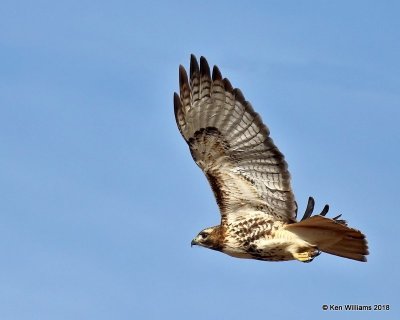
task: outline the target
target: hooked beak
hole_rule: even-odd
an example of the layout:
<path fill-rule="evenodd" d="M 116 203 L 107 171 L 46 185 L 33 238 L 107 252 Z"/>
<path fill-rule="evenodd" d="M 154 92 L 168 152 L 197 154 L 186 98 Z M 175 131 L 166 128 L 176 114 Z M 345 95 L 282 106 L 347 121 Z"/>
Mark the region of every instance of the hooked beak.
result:
<path fill-rule="evenodd" d="M 191 242 L 191 247 L 193 247 L 193 245 L 197 245 L 197 243 L 194 238 Z"/>

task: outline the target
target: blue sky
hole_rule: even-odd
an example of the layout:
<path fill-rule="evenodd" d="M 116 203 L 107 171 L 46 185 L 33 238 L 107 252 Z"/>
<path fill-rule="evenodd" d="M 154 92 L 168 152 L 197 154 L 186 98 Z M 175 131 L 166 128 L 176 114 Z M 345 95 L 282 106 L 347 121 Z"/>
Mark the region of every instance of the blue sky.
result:
<path fill-rule="evenodd" d="M 142 1 L 4 1 L 0 13 L 0 215 L 0 319 L 231 319 L 258 318 L 393 319 L 399 316 L 398 292 L 400 255 L 398 251 L 400 110 L 400 35 L 399 4 L 395 1 L 231 1 Z M 239 86 L 270 128 L 272 137 L 287 159 L 300 212 L 304 210 L 308 196 L 315 196 L 317 211 L 329 202 L 332 214 L 342 213 L 351 226 L 361 229 L 368 237 L 371 254 L 366 264 L 323 254 L 308 265 L 296 262 L 272 263 L 235 259 L 213 251 L 190 247 L 190 241 L 201 229 L 219 223 L 218 209 L 206 180 L 192 160 L 188 150 L 175 125 L 172 102 L 173 92 L 178 90 L 178 64 L 188 66 L 190 53 L 206 56 L 211 65 L 217 64 L 234 86 Z M 323 312 L 322 304 L 389 304 L 392 310 L 379 312 Z"/>

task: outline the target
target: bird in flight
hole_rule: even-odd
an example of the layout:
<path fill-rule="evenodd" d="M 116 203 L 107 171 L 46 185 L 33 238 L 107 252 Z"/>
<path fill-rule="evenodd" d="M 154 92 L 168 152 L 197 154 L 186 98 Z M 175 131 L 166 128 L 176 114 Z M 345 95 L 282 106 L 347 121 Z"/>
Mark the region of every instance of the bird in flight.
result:
<path fill-rule="evenodd" d="M 368 254 L 368 248 L 365 236 L 358 230 L 348 227 L 346 222 L 338 216 L 332 219 L 325 217 L 329 207 L 325 206 L 320 214 L 313 216 L 314 199 L 310 197 L 303 218 L 297 222 L 297 206 L 290 182 L 290 176 L 284 156 L 278 149 L 271 138 L 269 130 L 239 89 L 233 88 L 228 78 L 223 78 L 219 69 L 215 65 L 211 74 L 207 60 L 202 56 L 199 64 L 195 56 L 191 55 L 189 78 L 183 65 L 179 67 L 180 94 L 174 93 L 174 109 L 176 121 L 179 130 L 189 147 L 193 159 L 204 173 L 213 191 L 220 210 L 221 219 L 219 225 L 203 229 L 190 243 L 221 252 L 234 257 L 271 261 L 281 261 L 296 260 L 303 262 L 310 262 L 322 252 L 359 261 L 365 261 Z"/>

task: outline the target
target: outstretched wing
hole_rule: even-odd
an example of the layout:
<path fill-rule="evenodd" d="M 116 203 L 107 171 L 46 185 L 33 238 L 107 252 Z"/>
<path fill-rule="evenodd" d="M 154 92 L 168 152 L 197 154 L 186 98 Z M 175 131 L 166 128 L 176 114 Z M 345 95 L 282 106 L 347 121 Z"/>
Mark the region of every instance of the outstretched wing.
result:
<path fill-rule="evenodd" d="M 287 222 L 291 222 L 295 220 L 296 205 L 290 184 L 290 177 L 284 157 L 275 145 L 269 135 L 269 131 L 260 118 L 238 88 L 234 90 L 228 79 L 222 77 L 219 69 L 214 66 L 211 78 L 209 65 L 204 57 L 200 57 L 200 68 L 195 56 L 191 55 L 190 81 L 183 66 L 179 67 L 180 95 L 174 94 L 174 107 L 176 120 L 179 130 L 189 146 L 193 158 L 205 174 L 213 190 L 221 212 L 222 219 L 245 212 L 260 211 L 270 215 L 275 219 Z"/>

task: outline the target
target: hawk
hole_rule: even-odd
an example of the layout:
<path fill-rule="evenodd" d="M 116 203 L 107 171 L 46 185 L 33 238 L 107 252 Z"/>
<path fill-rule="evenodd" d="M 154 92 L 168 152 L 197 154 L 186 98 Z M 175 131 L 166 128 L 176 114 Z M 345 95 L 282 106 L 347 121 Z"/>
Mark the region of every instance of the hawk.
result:
<path fill-rule="evenodd" d="M 303 262 L 310 262 L 322 252 L 364 262 L 369 252 L 365 235 L 358 230 L 348 227 L 345 221 L 338 216 L 332 219 L 325 217 L 330 207 L 326 206 L 319 215 L 312 215 L 315 201 L 310 197 L 303 219 L 297 221 L 297 206 L 291 187 L 287 164 L 282 154 L 271 139 L 269 130 L 239 89 L 233 88 L 228 78 L 224 78 L 216 65 L 211 74 L 207 59 L 200 57 L 200 66 L 195 56 L 191 55 L 189 78 L 182 64 L 179 68 L 180 94 L 174 93 L 174 112 L 178 128 L 189 147 L 193 159 L 204 173 L 213 191 L 220 210 L 221 220 L 219 225 L 204 229 L 192 240 L 191 244 L 219 251 L 234 257 L 271 261 L 281 261 L 296 260 Z"/>

